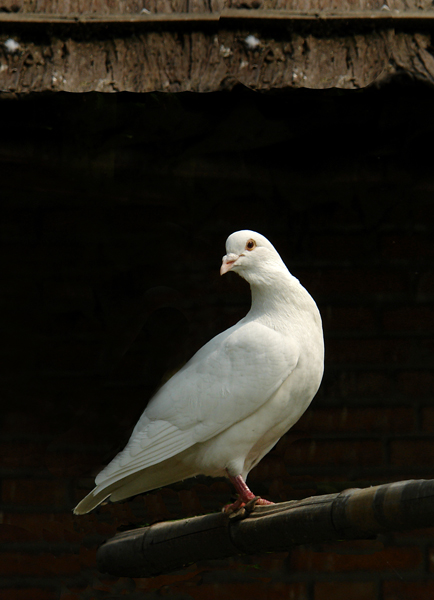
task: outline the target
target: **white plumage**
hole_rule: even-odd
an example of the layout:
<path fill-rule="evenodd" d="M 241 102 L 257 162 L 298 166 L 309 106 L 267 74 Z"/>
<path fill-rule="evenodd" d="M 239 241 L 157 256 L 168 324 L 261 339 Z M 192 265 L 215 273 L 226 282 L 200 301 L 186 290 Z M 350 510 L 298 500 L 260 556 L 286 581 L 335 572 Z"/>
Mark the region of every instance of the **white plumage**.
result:
<path fill-rule="evenodd" d="M 135 427 L 128 444 L 96 478 L 96 487 L 73 509 L 76 514 L 86 514 L 107 498 L 116 501 L 197 475 L 228 476 L 235 486 L 240 498 L 234 508 L 254 498 L 244 482 L 248 473 L 302 415 L 319 387 L 323 371 L 324 349 L 320 314 L 312 298 L 295 277 L 290 274 L 277 252 L 268 240 L 256 232 L 246 230 L 233 233 L 227 240 L 220 274 L 232 270 L 251 283 L 252 305 L 249 313 L 234 326 L 215 337 L 198 351 L 187 364 L 166 383 L 153 397 Z"/>

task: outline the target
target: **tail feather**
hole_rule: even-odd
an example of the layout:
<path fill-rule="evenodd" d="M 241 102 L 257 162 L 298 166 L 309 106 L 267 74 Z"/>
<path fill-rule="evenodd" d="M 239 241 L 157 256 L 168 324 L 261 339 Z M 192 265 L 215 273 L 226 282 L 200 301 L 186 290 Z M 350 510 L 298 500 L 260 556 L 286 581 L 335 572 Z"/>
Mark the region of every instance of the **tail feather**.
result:
<path fill-rule="evenodd" d="M 170 470 L 165 469 L 164 471 L 155 469 L 155 473 L 148 473 L 155 468 L 153 466 L 129 481 L 125 481 L 123 485 L 115 490 L 111 495 L 111 500 L 115 502 L 142 493 L 158 488 L 166 486 L 197 475 L 192 469 L 179 464 L 177 460 L 174 464 Z M 143 479 L 143 474 L 146 478 L 144 483 Z M 170 462 L 170 458 L 169 460 L 164 462 Z"/>
<path fill-rule="evenodd" d="M 181 461 L 174 457 L 135 473 L 129 475 L 108 485 L 101 484 L 96 486 L 87 496 L 85 496 L 73 510 L 74 514 L 80 515 L 88 513 L 108 498 L 114 502 L 161 487 L 192 477 L 198 474 L 190 467 L 181 463 Z"/>
<path fill-rule="evenodd" d="M 99 492 L 97 487 L 81 500 L 73 510 L 73 514 L 80 515 L 85 514 L 90 512 L 110 496 L 110 490 L 106 489 Z"/>

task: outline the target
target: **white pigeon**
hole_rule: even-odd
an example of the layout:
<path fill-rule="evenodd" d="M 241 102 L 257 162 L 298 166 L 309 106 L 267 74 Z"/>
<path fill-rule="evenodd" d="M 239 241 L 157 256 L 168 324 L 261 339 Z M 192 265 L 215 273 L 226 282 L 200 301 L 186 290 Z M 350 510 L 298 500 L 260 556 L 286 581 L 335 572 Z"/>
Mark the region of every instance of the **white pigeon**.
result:
<path fill-rule="evenodd" d="M 324 349 L 321 318 L 314 300 L 299 282 L 288 270 L 272 244 L 261 234 L 248 230 L 234 232 L 227 240 L 220 273 L 235 272 L 250 283 L 253 303 L 248 314 L 235 325 L 215 337 L 199 350 L 153 397 L 137 423 L 126 447 L 96 476 L 96 486 L 74 509 L 75 514 L 85 514 L 105 500 L 117 501 L 200 474 L 217 477 L 226 476 L 231 480 L 238 494 L 238 500 L 227 508 L 232 511 L 249 502 L 271 503 L 253 495 L 245 483 L 248 473 L 304 413 L 318 389 L 323 375 Z"/>

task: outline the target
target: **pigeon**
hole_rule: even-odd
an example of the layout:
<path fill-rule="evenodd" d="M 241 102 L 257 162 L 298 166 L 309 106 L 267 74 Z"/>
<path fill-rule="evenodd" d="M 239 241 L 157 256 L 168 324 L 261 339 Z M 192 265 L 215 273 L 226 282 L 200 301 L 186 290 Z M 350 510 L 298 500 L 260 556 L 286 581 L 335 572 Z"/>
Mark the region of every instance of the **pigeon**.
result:
<path fill-rule="evenodd" d="M 74 514 L 86 514 L 106 500 L 115 502 L 198 475 L 229 478 L 238 494 L 237 500 L 225 508 L 228 512 L 240 510 L 249 503 L 272 504 L 268 500 L 255 496 L 246 483 L 247 475 L 304 413 L 318 390 L 323 375 L 324 345 L 320 313 L 312 297 L 287 268 L 272 244 L 261 234 L 247 229 L 230 234 L 226 242 L 226 254 L 223 258 L 220 273 L 235 272 L 250 284 L 252 300 L 249 313 L 236 324 L 209 341 L 176 373 L 153 396 L 136 425 L 126 446 L 96 477 L 96 486 L 74 509 Z"/>

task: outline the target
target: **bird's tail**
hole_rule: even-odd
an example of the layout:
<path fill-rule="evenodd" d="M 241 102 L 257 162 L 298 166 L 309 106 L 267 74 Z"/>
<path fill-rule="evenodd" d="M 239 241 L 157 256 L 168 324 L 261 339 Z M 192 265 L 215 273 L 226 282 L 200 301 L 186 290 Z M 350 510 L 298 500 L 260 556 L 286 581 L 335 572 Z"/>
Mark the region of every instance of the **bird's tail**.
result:
<path fill-rule="evenodd" d="M 90 512 L 110 496 L 110 492 L 107 488 L 103 490 L 98 492 L 98 487 L 95 487 L 88 495 L 83 498 L 73 510 L 73 513 L 77 515 L 82 515 Z"/>
<path fill-rule="evenodd" d="M 91 511 L 108 498 L 114 502 L 161 487 L 166 486 L 197 475 L 198 473 L 193 471 L 191 467 L 184 464 L 179 460 L 179 457 L 174 457 L 162 462 L 108 484 L 107 480 L 98 485 L 86 496 L 79 503 L 73 510 L 73 514 L 80 515 L 85 514 Z"/>

